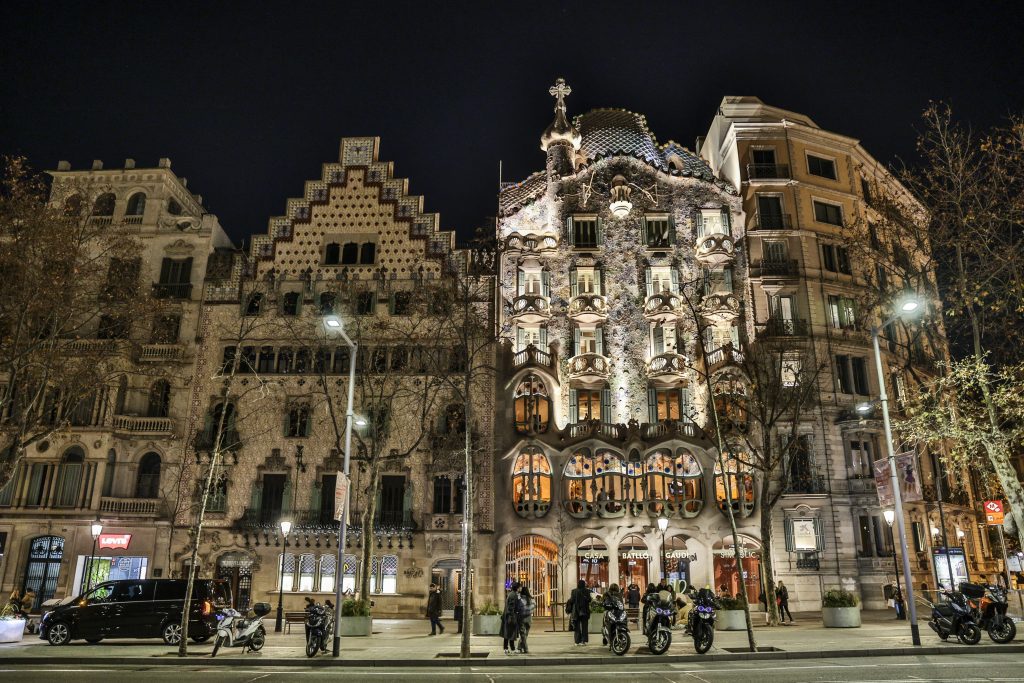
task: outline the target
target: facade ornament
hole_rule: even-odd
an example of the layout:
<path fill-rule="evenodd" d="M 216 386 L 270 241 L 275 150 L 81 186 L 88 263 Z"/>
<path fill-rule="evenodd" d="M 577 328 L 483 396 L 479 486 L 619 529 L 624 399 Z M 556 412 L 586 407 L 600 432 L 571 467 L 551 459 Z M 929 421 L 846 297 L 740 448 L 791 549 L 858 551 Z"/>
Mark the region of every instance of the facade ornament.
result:
<path fill-rule="evenodd" d="M 558 78 L 555 83 L 549 90 L 549 94 L 555 98 L 555 117 L 553 121 L 545 130 L 541 137 L 541 149 L 547 152 L 551 146 L 558 144 L 565 145 L 571 145 L 574 151 L 579 149 L 582 139 L 579 131 L 569 123 L 566 114 L 565 97 L 572 93 L 571 87 L 567 85 L 564 79 Z"/>
<path fill-rule="evenodd" d="M 609 207 L 612 214 L 617 218 L 621 219 L 627 217 L 633 206 L 630 200 L 631 189 L 623 175 L 616 175 L 613 179 L 611 185 L 611 201 Z"/>

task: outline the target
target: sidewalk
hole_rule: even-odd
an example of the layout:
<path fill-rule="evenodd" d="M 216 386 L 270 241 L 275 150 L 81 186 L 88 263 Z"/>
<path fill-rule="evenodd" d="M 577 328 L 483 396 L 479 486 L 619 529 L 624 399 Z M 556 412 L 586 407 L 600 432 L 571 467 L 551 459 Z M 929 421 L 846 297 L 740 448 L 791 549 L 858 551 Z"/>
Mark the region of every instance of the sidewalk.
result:
<path fill-rule="evenodd" d="M 761 625 L 754 628 L 758 646 L 776 650 L 753 653 L 747 651 L 747 632 L 717 632 L 713 649 L 705 656 L 695 655 L 692 640 L 676 630 L 670 651 L 656 660 L 670 662 L 754 659 L 775 659 L 991 652 L 1024 654 L 1024 639 L 1007 645 L 996 645 L 984 634 L 981 644 L 969 648 L 952 640 L 944 643 L 920 620 L 922 647 L 912 647 L 908 622 L 894 620 L 892 612 L 864 612 L 861 629 L 823 629 L 819 612 L 797 613 L 795 624 L 770 628 Z M 348 666 L 455 666 L 461 640 L 450 620 L 443 635 L 429 636 L 429 621 L 375 619 L 372 637 L 342 639 L 342 661 Z M 529 640 L 530 655 L 506 656 L 502 651 L 502 639 L 496 636 L 476 636 L 472 637 L 473 665 L 547 665 L 621 663 L 635 659 L 652 660 L 639 630 L 632 628 L 633 645 L 625 658 L 614 657 L 601 643 L 601 634 L 592 634 L 589 646 L 582 648 L 572 646 L 572 633 L 552 631 L 551 618 L 536 617 Z M 93 646 L 79 641 L 63 647 L 55 648 L 29 634 L 22 643 L 0 645 L 0 664 L 31 664 L 46 660 L 72 664 L 181 664 L 175 650 L 158 640 L 108 641 Z M 222 649 L 215 660 L 209 657 L 213 641 L 200 645 L 189 643 L 190 660 L 205 665 L 231 664 L 244 657 L 248 662 L 268 666 L 329 665 L 338 661 L 325 654 L 311 660 L 305 658 L 302 627 L 293 627 L 291 634 L 273 634 L 273 620 L 269 620 L 268 642 L 260 653 L 242 655 L 240 649 Z M 755 613 L 755 622 L 764 617 Z"/>

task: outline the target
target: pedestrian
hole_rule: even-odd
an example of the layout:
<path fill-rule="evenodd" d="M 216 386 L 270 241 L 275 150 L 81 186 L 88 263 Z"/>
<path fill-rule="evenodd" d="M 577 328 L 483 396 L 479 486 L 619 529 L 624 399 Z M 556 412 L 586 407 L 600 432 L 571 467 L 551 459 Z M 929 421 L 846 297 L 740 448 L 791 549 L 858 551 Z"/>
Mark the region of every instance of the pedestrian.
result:
<path fill-rule="evenodd" d="M 574 646 L 584 646 L 588 643 L 589 621 L 591 610 L 591 592 L 584 580 L 579 580 L 577 588 L 572 591 L 569 600 L 566 605 L 566 611 L 570 616 L 570 624 L 574 633 Z"/>
<path fill-rule="evenodd" d="M 780 615 L 780 619 L 783 623 L 785 620 L 785 615 L 789 617 L 790 623 L 793 623 L 794 619 L 789 609 L 788 603 L 789 599 L 788 590 L 784 584 L 780 579 L 776 588 L 776 592 Z"/>
<path fill-rule="evenodd" d="M 640 603 L 640 591 L 639 587 L 636 583 L 632 583 L 627 590 L 627 598 L 628 606 L 632 609 L 638 608 Z"/>
<path fill-rule="evenodd" d="M 522 612 L 520 621 L 519 642 L 519 651 L 524 654 L 528 654 L 527 640 L 532 624 L 532 615 L 536 607 L 536 601 L 530 593 L 528 586 L 524 585 L 521 589 L 520 596 L 522 603 Z"/>
<path fill-rule="evenodd" d="M 675 597 L 675 590 L 667 578 L 663 577 L 662 578 L 657 588 L 657 592 L 666 591 L 671 593 L 673 601 Z"/>
<path fill-rule="evenodd" d="M 455 604 L 453 617 L 457 625 L 457 633 L 462 633 L 463 629 L 463 608 L 461 602 L 461 595 L 457 595 Z"/>
<path fill-rule="evenodd" d="M 519 595 L 520 586 L 519 582 L 513 582 L 506 593 L 505 606 L 502 621 L 503 651 L 507 655 L 514 654 L 516 647 L 516 641 L 519 636 L 522 610 L 522 601 Z"/>
<path fill-rule="evenodd" d="M 905 603 L 900 588 L 896 588 L 893 593 L 892 601 L 896 614 L 896 620 L 902 620 L 906 618 L 905 613 Z"/>
<path fill-rule="evenodd" d="M 445 629 L 440 619 L 441 615 L 441 596 L 439 587 L 432 583 L 429 588 L 426 612 L 427 616 L 430 620 L 431 629 L 430 636 L 436 635 L 438 628 L 443 635 Z"/>

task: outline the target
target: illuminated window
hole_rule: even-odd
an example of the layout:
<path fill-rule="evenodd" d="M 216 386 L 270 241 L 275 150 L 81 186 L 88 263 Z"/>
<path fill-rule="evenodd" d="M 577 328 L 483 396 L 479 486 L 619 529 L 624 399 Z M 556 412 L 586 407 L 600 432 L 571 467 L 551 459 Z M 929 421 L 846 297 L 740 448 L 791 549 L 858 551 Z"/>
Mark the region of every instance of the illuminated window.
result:
<path fill-rule="evenodd" d="M 550 419 L 550 408 L 551 404 L 545 384 L 540 378 L 534 375 L 527 375 L 516 388 L 514 401 L 515 411 L 515 428 L 518 433 L 544 433 L 548 430 Z"/>
<path fill-rule="evenodd" d="M 733 513 L 740 517 L 747 517 L 753 513 L 755 499 L 754 478 L 748 466 L 744 465 L 733 457 L 725 456 L 726 473 L 724 477 L 720 464 L 716 463 L 715 470 L 715 487 L 716 501 L 720 510 L 725 512 L 731 499 Z"/>
<path fill-rule="evenodd" d="M 624 477 L 624 467 L 621 457 L 613 451 L 602 449 L 591 455 L 590 449 L 580 449 L 569 458 L 563 471 L 563 479 L 565 487 L 565 497 L 570 514 L 581 517 L 589 516 L 596 512 L 601 515 L 615 515 L 623 510 L 623 504 L 626 500 L 626 489 Z"/>
<path fill-rule="evenodd" d="M 512 470 L 512 487 L 513 501 L 517 514 L 523 517 L 541 517 L 546 514 L 551 500 L 551 465 L 546 455 L 537 448 L 526 448 L 517 457 Z"/>
<path fill-rule="evenodd" d="M 646 470 L 648 511 L 655 514 L 678 515 L 689 517 L 696 516 L 702 508 L 704 495 L 702 470 L 696 457 L 688 451 L 680 449 L 674 457 L 670 450 L 662 449 L 655 452 L 646 459 Z"/>

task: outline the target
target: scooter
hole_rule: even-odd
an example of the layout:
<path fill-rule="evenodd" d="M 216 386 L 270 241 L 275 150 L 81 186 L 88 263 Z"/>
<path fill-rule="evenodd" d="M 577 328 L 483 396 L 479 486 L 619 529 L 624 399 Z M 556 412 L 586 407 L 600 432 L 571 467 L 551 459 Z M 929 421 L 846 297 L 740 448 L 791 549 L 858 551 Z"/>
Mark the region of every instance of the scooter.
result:
<path fill-rule="evenodd" d="M 648 648 L 652 654 L 659 655 L 663 654 L 669 649 L 672 639 L 671 624 L 676 611 L 672 598 L 672 594 L 668 591 L 661 591 L 657 593 L 651 593 L 644 599 L 650 603 L 650 617 L 645 627 L 645 631 L 648 641 Z"/>
<path fill-rule="evenodd" d="M 256 652 L 262 649 L 266 640 L 266 631 L 263 625 L 263 617 L 271 611 L 270 603 L 260 602 L 254 605 L 252 609 L 254 616 L 249 617 L 234 609 L 230 608 L 220 610 L 216 615 L 218 620 L 217 633 L 211 657 L 215 657 L 221 647 L 243 647 L 243 653 L 250 651 Z"/>
<path fill-rule="evenodd" d="M 609 647 L 610 651 L 618 656 L 624 655 L 629 649 L 631 642 L 629 633 L 627 613 L 622 599 L 606 596 L 604 603 L 605 609 L 602 627 L 602 642 Z"/>
<path fill-rule="evenodd" d="M 960 590 L 967 597 L 974 619 L 980 628 L 987 631 L 992 641 L 1001 644 L 1009 643 L 1016 637 L 1016 626 L 1013 618 L 1007 615 L 1008 602 L 1005 589 L 995 585 L 983 585 L 967 583 L 961 583 Z"/>
<path fill-rule="evenodd" d="M 689 613 L 687 627 L 693 638 L 695 650 L 698 654 L 705 654 L 711 647 L 714 641 L 716 614 L 714 609 L 719 608 L 719 604 L 711 590 L 703 587 L 693 595 L 694 606 Z"/>
<path fill-rule="evenodd" d="M 310 658 L 314 657 L 319 651 L 326 652 L 328 639 L 333 629 L 333 605 L 327 600 L 325 605 L 313 603 L 308 607 L 305 622 L 307 630 L 306 655 Z"/>
<path fill-rule="evenodd" d="M 971 609 L 962 593 L 955 591 L 942 591 L 949 601 L 945 604 L 932 603 L 932 616 L 928 623 L 929 627 L 936 632 L 940 639 L 945 640 L 951 635 L 955 635 L 960 642 L 967 645 L 975 645 L 981 640 L 981 630 L 975 622 Z"/>

